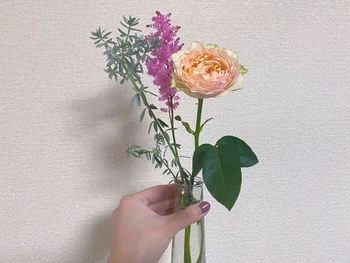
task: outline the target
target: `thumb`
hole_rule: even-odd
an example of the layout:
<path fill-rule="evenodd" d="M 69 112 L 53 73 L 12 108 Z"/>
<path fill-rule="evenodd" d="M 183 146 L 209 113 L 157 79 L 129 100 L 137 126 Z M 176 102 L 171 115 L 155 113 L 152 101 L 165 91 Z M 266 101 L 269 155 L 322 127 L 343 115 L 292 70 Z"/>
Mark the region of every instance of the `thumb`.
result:
<path fill-rule="evenodd" d="M 175 213 L 168 216 L 169 218 L 169 223 L 168 227 L 170 228 L 169 230 L 174 234 L 181 230 L 182 229 L 198 221 L 207 214 L 210 208 L 210 203 L 205 201 L 198 204 L 194 204 L 180 211 Z"/>

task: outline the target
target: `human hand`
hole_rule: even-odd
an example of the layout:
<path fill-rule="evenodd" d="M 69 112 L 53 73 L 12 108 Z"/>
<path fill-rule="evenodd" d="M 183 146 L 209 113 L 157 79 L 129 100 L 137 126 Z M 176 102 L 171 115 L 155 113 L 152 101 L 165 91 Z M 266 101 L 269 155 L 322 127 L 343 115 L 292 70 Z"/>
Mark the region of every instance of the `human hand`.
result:
<path fill-rule="evenodd" d="M 114 223 L 113 230 L 113 243 L 108 263 L 156 263 L 164 252 L 173 236 L 180 230 L 198 221 L 208 213 L 211 205 L 207 202 L 192 205 L 178 212 L 173 213 L 174 201 L 174 196 L 176 189 L 176 185 L 172 184 L 170 185 L 161 185 L 152 187 L 134 194 L 124 196 L 120 201 L 119 205 L 115 210 L 113 214 L 113 219 Z"/>

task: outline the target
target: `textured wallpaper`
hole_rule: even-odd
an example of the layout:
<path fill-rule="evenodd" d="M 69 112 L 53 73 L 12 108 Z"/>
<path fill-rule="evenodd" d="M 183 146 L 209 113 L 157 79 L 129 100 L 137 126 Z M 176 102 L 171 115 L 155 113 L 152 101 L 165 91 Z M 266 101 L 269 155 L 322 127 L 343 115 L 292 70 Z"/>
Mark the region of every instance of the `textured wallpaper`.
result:
<path fill-rule="evenodd" d="M 233 134 L 245 140 L 259 156 L 260 163 L 252 168 L 245 170 L 241 194 L 233 210 L 229 212 L 205 193 L 213 207 L 206 219 L 207 262 L 212 263 L 250 262 L 282 263 L 346 263 L 350 262 L 350 65 L 350 40 L 349 1 L 202 1 L 101 1 L 35 1 L 1 0 L 0 5 L 0 56 L 1 62 L 0 85 L 0 263 L 86 263 L 105 262 L 109 250 L 111 214 L 121 196 L 154 185 L 168 182 L 170 178 L 162 175 L 145 161 L 125 157 L 126 144 L 144 143 L 148 124 L 138 122 L 139 108 L 129 108 L 129 101 L 133 93 L 128 83 L 122 86 L 108 79 L 103 70 L 105 62 L 100 50 L 95 48 L 88 35 L 100 25 L 114 32 L 123 14 L 141 17 L 142 27 L 149 23 L 154 11 L 171 12 L 173 23 L 182 26 L 179 35 L 187 48 L 192 40 L 213 43 L 236 50 L 240 56 L 240 62 L 249 69 L 244 88 L 225 97 L 205 101 L 204 118 L 214 117 L 201 137 L 201 142 L 213 143 L 222 135 Z M 187 120 L 194 121 L 195 100 L 182 95 L 179 110 Z M 184 154 L 192 154 L 193 141 L 181 131 L 181 142 Z M 171 262 L 169 249 L 160 262 Z"/>

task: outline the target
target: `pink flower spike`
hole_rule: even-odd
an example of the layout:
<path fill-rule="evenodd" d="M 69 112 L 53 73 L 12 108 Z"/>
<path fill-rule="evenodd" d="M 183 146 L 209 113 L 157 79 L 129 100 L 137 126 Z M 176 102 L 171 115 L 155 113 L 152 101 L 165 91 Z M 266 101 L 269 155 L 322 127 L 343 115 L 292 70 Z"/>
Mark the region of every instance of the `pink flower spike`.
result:
<path fill-rule="evenodd" d="M 171 108 L 174 109 L 179 105 L 179 96 L 175 95 L 178 91 L 174 88 L 170 88 L 172 83 L 171 75 L 173 72 L 173 62 L 170 56 L 182 48 L 183 44 L 179 44 L 179 38 L 175 36 L 180 27 L 171 25 L 170 20 L 171 13 L 164 15 L 157 11 L 155 16 L 152 18 L 153 24 L 147 26 L 156 30 L 157 31 L 146 36 L 146 39 L 151 40 L 152 35 L 159 38 L 159 47 L 151 52 L 152 59 L 145 60 L 145 63 L 148 70 L 148 74 L 154 77 L 153 83 L 159 87 L 159 101 L 165 101 L 166 108 L 160 108 L 164 112 L 168 112 Z"/>

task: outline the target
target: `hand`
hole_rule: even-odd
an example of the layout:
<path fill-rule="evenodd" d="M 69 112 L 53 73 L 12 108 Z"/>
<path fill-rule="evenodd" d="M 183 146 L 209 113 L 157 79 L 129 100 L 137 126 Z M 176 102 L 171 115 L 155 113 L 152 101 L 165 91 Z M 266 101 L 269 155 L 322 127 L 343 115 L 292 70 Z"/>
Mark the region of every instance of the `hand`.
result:
<path fill-rule="evenodd" d="M 174 196 L 176 189 L 176 185 L 161 185 L 152 187 L 131 195 L 124 196 L 120 201 L 119 205 L 115 210 L 113 214 L 114 227 L 113 234 L 113 244 L 108 263 L 156 263 L 164 252 L 173 236 L 181 229 L 196 222 L 206 215 L 210 208 L 210 204 L 207 202 L 192 205 L 178 212 L 173 213 L 174 201 Z"/>

